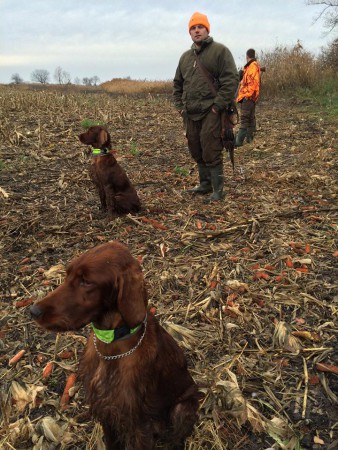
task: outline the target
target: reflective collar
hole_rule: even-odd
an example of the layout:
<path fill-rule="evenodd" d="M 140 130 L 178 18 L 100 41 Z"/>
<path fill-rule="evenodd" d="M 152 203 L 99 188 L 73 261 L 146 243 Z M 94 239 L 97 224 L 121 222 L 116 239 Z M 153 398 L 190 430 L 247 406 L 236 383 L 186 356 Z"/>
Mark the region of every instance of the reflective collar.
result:
<path fill-rule="evenodd" d="M 116 360 L 129 356 L 137 350 L 137 349 L 141 344 L 143 340 L 146 333 L 147 325 L 147 313 L 142 323 L 135 328 L 140 328 L 144 324 L 144 328 L 143 332 L 135 346 L 129 350 L 124 353 L 119 354 L 115 355 L 104 355 L 98 350 L 97 345 L 97 335 L 96 337 L 94 326 L 93 329 L 94 329 L 93 342 L 95 349 L 99 357 L 107 361 Z M 115 330 L 111 330 L 109 331 L 113 331 Z M 116 328 L 115 331 L 117 330 Z"/>
<path fill-rule="evenodd" d="M 107 344 L 111 343 L 117 340 L 126 339 L 137 332 L 140 329 L 144 322 L 131 329 L 126 326 L 119 327 L 111 330 L 101 330 L 96 328 L 92 322 L 91 324 L 92 328 L 97 339 Z"/>
<path fill-rule="evenodd" d="M 109 150 L 106 148 L 101 149 L 95 148 L 93 148 L 92 151 L 92 155 L 95 156 L 100 156 L 107 155 L 109 154 Z"/>

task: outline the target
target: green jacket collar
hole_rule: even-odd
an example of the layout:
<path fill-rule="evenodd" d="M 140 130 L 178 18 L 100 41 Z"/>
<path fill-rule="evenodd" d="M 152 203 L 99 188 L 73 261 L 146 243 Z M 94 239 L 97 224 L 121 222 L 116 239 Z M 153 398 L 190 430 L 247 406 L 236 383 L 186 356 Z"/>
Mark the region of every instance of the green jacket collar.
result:
<path fill-rule="evenodd" d="M 191 47 L 194 52 L 195 50 L 198 54 L 201 51 L 213 42 L 213 38 L 211 36 L 207 36 L 209 37 L 204 40 L 203 39 L 201 46 L 197 46 L 194 42 Z"/>

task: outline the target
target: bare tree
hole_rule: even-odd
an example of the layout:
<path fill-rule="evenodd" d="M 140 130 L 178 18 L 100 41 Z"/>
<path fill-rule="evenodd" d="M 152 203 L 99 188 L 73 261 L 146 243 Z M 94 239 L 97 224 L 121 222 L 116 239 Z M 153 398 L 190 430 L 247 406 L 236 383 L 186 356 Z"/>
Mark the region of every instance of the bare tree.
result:
<path fill-rule="evenodd" d="M 96 76 L 94 76 L 91 78 L 92 82 L 94 85 L 95 86 L 100 82 L 100 78 L 99 77 L 95 75 Z"/>
<path fill-rule="evenodd" d="M 55 80 L 57 84 L 62 84 L 62 68 L 59 66 L 55 69 L 54 74 L 54 80 Z"/>
<path fill-rule="evenodd" d="M 86 77 L 85 77 L 82 79 L 82 83 L 86 86 L 91 86 L 91 82 L 92 83 L 90 78 Z"/>
<path fill-rule="evenodd" d="M 306 2 L 310 5 L 322 5 L 323 9 L 316 18 L 315 21 L 322 19 L 324 20 L 324 28 L 328 29 L 328 33 L 332 31 L 338 24 L 338 0 L 309 0 Z"/>
<path fill-rule="evenodd" d="M 15 84 L 19 84 L 23 83 L 23 80 L 18 73 L 14 73 L 11 77 L 11 81 Z"/>
<path fill-rule="evenodd" d="M 87 86 L 98 86 L 96 85 L 100 82 L 100 78 L 96 75 L 92 77 L 85 77 L 82 79 L 82 83 Z"/>
<path fill-rule="evenodd" d="M 54 76 L 54 78 L 57 84 L 70 84 L 71 82 L 71 78 L 69 73 L 65 71 L 59 66 L 55 69 Z"/>
<path fill-rule="evenodd" d="M 37 69 L 31 73 L 31 81 L 33 82 L 37 82 L 43 84 L 47 84 L 49 81 L 49 73 L 47 70 L 41 69 Z"/>

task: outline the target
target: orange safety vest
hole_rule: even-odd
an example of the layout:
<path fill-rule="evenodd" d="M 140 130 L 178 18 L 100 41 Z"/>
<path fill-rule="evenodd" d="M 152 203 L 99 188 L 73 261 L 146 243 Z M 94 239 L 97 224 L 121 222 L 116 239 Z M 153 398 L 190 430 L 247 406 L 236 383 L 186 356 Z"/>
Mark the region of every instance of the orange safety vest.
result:
<path fill-rule="evenodd" d="M 243 77 L 240 83 L 239 89 L 236 101 L 239 102 L 246 98 L 256 102 L 258 98 L 260 90 L 260 68 L 256 60 L 253 59 L 247 63 L 244 67 L 244 72 Z"/>

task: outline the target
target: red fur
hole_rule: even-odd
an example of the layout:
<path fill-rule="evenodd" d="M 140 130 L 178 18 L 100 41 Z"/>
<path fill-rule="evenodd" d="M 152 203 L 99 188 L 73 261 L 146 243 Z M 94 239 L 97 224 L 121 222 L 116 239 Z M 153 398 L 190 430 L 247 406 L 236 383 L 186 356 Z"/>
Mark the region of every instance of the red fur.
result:
<path fill-rule="evenodd" d="M 125 325 L 132 328 L 141 323 L 147 314 L 147 325 L 143 340 L 137 349 L 131 354 L 118 359 L 106 361 L 99 356 L 93 343 L 93 333 L 90 334 L 84 354 L 80 362 L 79 373 L 92 414 L 102 424 L 107 450 L 153 450 L 158 440 L 169 443 L 171 449 L 184 449 L 184 439 L 191 434 L 197 417 L 199 395 L 197 387 L 187 369 L 187 363 L 183 352 L 176 342 L 161 326 L 155 317 L 147 309 L 147 297 L 144 280 L 140 266 L 125 246 L 117 242 L 110 242 L 93 248 L 84 253 L 70 263 L 64 283 L 40 301 L 31 307 L 31 314 L 38 323 L 47 330 L 58 331 L 76 330 L 92 321 L 98 329 L 112 329 Z M 117 355 L 129 351 L 139 342 L 144 331 L 144 323 L 138 332 L 129 337 L 106 344 L 97 339 L 97 348 L 102 355 Z"/>
<path fill-rule="evenodd" d="M 108 212 L 109 217 L 112 218 L 118 215 L 139 211 L 141 206 L 139 198 L 135 189 L 132 185 L 126 173 L 116 160 L 111 150 L 111 139 L 107 130 L 101 126 L 92 126 L 84 133 L 78 136 L 81 142 L 86 145 L 90 145 L 94 148 L 99 149 L 107 149 L 107 154 L 93 157 L 90 169 L 90 176 L 98 191 L 102 209 Z"/>

